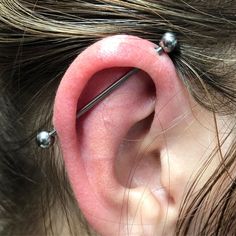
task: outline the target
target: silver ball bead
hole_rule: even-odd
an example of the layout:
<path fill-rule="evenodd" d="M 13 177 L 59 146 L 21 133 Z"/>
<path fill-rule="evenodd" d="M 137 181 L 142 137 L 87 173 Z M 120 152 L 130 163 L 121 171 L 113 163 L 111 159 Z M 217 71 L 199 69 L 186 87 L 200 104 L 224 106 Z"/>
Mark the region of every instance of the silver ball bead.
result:
<path fill-rule="evenodd" d="M 55 141 L 55 137 L 51 135 L 50 134 L 50 133 L 46 131 L 43 131 L 39 133 L 36 138 L 36 143 L 37 141 L 38 146 L 45 149 L 45 148 L 49 148 L 54 142 Z"/>
<path fill-rule="evenodd" d="M 159 44 L 162 49 L 167 53 L 169 53 L 173 51 L 177 45 L 178 42 L 177 41 L 175 34 L 171 33 L 172 32 L 168 32 L 164 34 Z"/>

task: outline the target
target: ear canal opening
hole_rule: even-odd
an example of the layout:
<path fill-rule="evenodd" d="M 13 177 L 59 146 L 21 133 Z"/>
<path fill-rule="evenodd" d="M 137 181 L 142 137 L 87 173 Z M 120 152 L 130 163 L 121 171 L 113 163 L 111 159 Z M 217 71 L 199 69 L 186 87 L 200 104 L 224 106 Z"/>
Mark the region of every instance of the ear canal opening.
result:
<path fill-rule="evenodd" d="M 160 183 L 160 165 L 161 167 L 160 159 L 160 155 L 158 150 L 153 150 L 151 146 L 155 140 L 148 138 L 149 132 L 154 118 L 155 112 L 152 113 L 132 126 L 127 133 L 120 145 L 118 153 L 116 158 L 115 165 L 116 176 L 120 184 L 127 188 L 134 188 L 138 187 L 142 185 L 145 186 L 154 192 L 158 190 L 159 191 L 162 187 Z"/>
<path fill-rule="evenodd" d="M 152 112 L 152 113 L 143 119 L 133 125 L 129 130 L 125 138 L 124 137 L 124 141 L 127 141 L 140 142 L 149 131 L 154 118 L 155 112 Z"/>

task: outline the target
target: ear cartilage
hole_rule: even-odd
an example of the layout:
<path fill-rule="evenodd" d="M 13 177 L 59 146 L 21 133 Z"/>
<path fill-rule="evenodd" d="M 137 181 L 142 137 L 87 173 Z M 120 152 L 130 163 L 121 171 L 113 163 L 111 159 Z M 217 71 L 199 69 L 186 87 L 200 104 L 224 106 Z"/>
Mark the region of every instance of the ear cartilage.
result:
<path fill-rule="evenodd" d="M 76 117 L 77 119 L 86 113 L 94 107 L 94 106 L 105 98 L 124 83 L 125 81 L 133 75 L 137 73 L 137 72 L 141 70 L 137 68 L 134 68 L 128 72 L 123 76 L 119 79 L 117 80 L 113 83 L 107 88 L 99 94 L 88 103 L 80 110 L 78 112 Z M 170 32 L 166 32 L 163 36 L 159 43 L 159 47 L 155 49 L 160 56 L 163 52 L 168 53 L 172 52 L 176 47 L 177 45 L 177 40 L 175 34 L 174 34 Z M 37 145 L 42 148 L 48 148 L 53 145 L 55 141 L 56 131 L 54 128 L 52 131 L 41 131 L 41 132 L 37 134 L 36 141 Z"/>

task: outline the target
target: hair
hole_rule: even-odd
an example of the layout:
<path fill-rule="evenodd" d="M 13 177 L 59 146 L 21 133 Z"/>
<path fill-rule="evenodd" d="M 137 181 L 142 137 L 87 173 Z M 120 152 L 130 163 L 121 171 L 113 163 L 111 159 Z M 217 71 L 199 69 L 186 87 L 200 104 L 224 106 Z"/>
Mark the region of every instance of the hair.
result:
<path fill-rule="evenodd" d="M 175 1 L 171 0 L 70 0 L 1 0 L 0 7 L 0 159 L 0 235 L 59 235 L 64 225 L 68 225 L 70 235 L 91 235 L 95 234 L 86 222 L 78 207 L 66 175 L 63 160 L 58 147 L 48 150 L 38 150 L 35 145 L 36 132 L 42 128 L 51 128 L 52 110 L 55 93 L 63 75 L 70 64 L 80 52 L 93 43 L 106 36 L 118 34 L 131 34 L 150 40 L 156 44 L 164 32 L 171 31 L 177 35 L 180 45 L 180 52 L 170 54 L 179 76 L 194 99 L 215 115 L 231 117 L 231 124 L 224 139 L 221 141 L 218 134 L 218 145 L 201 169 L 182 204 L 176 228 L 176 235 L 186 235 L 193 230 L 196 235 L 227 235 L 231 232 L 236 232 L 236 184 L 235 179 L 236 137 L 232 139 L 229 149 L 223 155 L 221 148 L 229 135 L 235 134 L 236 94 L 236 39 L 236 2 L 232 0 L 190 0 L 186 2 L 182 0 Z M 203 172 L 210 164 L 216 153 L 221 153 L 221 163 L 204 185 L 194 196 L 192 200 L 195 185 L 201 177 Z M 214 196 L 214 201 L 209 200 L 209 196 Z M 217 122 L 215 117 L 215 126 L 217 131 Z M 207 207 L 207 212 L 201 210 Z"/>

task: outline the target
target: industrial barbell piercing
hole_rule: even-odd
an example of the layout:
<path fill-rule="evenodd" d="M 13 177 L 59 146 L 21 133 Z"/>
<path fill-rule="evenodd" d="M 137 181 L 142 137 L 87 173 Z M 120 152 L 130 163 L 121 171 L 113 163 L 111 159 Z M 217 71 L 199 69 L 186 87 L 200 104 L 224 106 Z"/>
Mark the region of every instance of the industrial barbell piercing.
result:
<path fill-rule="evenodd" d="M 117 80 L 113 83 L 107 88 L 99 94 L 88 103 L 80 110 L 78 112 L 76 117 L 77 119 L 86 113 L 90 110 L 98 103 L 108 96 L 110 94 L 116 89 L 122 85 L 125 81 L 133 75 L 140 71 L 140 69 L 136 68 L 134 68 L 128 72 L 123 76 L 119 79 Z M 163 52 L 168 53 L 172 52 L 176 47 L 177 45 L 177 40 L 175 34 L 171 33 L 172 32 L 168 32 L 163 35 L 163 36 L 159 43 L 159 47 L 155 48 L 155 49 L 160 56 Z M 52 131 L 41 131 L 41 132 L 37 134 L 36 141 L 38 146 L 42 148 L 48 148 L 53 145 L 55 141 L 56 131 L 54 128 Z"/>
<path fill-rule="evenodd" d="M 176 49 L 178 42 L 176 37 L 174 33 L 168 32 L 166 33 L 165 33 L 159 43 L 159 49 L 158 47 L 157 51 L 160 55 L 163 51 L 166 53 L 170 53 Z M 158 52 L 161 51 L 160 53 Z"/>

